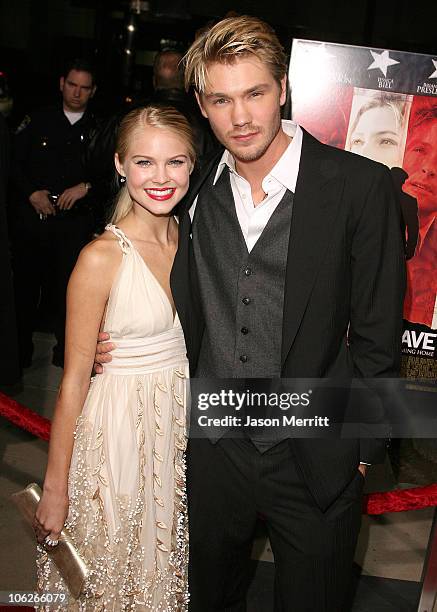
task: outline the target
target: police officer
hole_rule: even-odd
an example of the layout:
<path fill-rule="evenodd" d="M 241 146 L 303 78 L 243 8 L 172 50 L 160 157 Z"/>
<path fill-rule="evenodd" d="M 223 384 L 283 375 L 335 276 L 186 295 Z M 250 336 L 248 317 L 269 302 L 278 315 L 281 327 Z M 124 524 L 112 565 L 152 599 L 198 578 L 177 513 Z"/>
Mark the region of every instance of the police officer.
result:
<path fill-rule="evenodd" d="M 54 315 L 53 325 L 57 341 L 53 356 L 53 364 L 63 366 L 66 286 L 79 252 L 90 238 L 93 225 L 90 194 L 91 184 L 84 165 L 84 153 L 96 127 L 95 117 L 88 109 L 88 104 L 96 89 L 94 74 L 90 64 L 83 60 L 75 60 L 69 63 L 60 79 L 61 102 L 53 107 L 41 109 L 28 116 L 18 128 L 13 145 L 12 180 L 14 188 L 11 212 L 13 264 L 21 367 L 26 367 L 31 364 L 33 351 L 32 334 L 35 328 L 37 308 L 43 292 L 50 288 L 53 297 Z"/>

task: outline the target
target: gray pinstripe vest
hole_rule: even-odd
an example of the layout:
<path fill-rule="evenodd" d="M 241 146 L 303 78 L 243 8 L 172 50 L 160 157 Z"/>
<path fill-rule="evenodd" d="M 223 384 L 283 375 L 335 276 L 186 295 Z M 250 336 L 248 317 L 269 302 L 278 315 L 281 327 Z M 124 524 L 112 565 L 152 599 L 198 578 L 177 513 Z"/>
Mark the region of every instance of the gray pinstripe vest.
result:
<path fill-rule="evenodd" d="M 228 169 L 226 167 L 214 187 L 209 179 L 200 192 L 193 221 L 193 246 L 199 282 L 205 325 L 196 375 L 200 377 L 239 378 L 276 378 L 280 376 L 284 286 L 293 200 L 293 194 L 288 190 L 275 210 L 254 247 L 249 253 L 237 218 Z"/>

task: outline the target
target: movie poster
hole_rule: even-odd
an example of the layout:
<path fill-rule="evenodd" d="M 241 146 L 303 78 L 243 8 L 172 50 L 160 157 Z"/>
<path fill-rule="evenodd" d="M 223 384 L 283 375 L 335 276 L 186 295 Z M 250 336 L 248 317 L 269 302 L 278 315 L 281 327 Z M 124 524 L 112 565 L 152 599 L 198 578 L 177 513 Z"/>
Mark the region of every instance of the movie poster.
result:
<path fill-rule="evenodd" d="M 408 283 L 404 306 L 404 331 L 402 339 L 402 376 L 417 378 L 437 378 L 437 57 L 420 54 L 304 40 L 293 40 L 289 74 L 291 90 L 292 118 L 322 142 L 362 155 L 387 165 L 390 169 L 402 212 L 405 240 L 405 251 Z"/>

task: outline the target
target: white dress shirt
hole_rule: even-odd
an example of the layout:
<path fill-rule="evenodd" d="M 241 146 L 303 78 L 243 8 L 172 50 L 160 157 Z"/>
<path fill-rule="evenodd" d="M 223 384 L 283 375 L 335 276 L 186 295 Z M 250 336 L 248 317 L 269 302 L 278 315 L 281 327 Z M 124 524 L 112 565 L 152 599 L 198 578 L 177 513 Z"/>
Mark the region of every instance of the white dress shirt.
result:
<path fill-rule="evenodd" d="M 219 163 L 213 183 L 215 186 L 226 165 L 230 170 L 230 181 L 238 220 L 249 252 L 250 252 L 261 235 L 271 216 L 283 197 L 287 189 L 294 193 L 295 191 L 300 162 L 302 143 L 302 129 L 296 124 L 288 120 L 282 120 L 282 129 L 292 140 L 277 163 L 262 181 L 262 188 L 266 196 L 262 202 L 257 205 L 254 204 L 249 182 L 238 174 L 235 167 L 235 161 L 230 152 L 225 150 Z M 189 211 L 192 220 L 197 202 L 197 196 Z"/>

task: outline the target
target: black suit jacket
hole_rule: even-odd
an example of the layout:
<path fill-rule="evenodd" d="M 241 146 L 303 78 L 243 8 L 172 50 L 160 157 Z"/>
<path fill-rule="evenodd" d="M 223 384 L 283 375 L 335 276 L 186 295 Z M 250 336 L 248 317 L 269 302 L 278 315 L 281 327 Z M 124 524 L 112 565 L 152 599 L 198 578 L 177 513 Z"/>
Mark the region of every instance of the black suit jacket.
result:
<path fill-rule="evenodd" d="M 324 145 L 304 131 L 300 165 L 293 206 L 285 284 L 282 342 L 282 378 L 349 377 L 395 377 L 399 372 L 402 323 L 402 307 L 405 284 L 404 256 L 399 211 L 388 169 L 382 165 L 356 155 Z M 355 474 L 359 460 L 372 463 L 382 460 L 384 440 L 355 440 L 303 439 L 292 440 L 295 455 L 303 476 L 320 507 L 327 508 Z M 180 241 L 171 276 L 172 291 L 185 335 L 191 374 L 195 373 L 204 326 L 191 238 L 191 223 L 188 211 L 203 182 L 216 168 L 220 156 L 216 156 L 205 168 L 190 190 L 180 222 Z"/>

